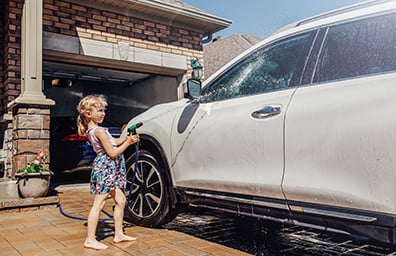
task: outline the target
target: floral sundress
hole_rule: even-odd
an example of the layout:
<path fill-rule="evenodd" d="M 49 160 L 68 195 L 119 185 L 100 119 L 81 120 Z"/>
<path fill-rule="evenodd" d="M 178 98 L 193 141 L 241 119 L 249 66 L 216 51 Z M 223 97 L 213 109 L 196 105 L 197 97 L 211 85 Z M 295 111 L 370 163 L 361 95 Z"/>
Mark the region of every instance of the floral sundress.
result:
<path fill-rule="evenodd" d="M 94 134 L 96 129 L 105 129 L 113 146 L 117 146 L 114 141 L 114 139 L 108 131 L 108 129 L 103 127 L 95 126 L 87 131 L 89 139 L 97 155 L 93 162 L 90 181 L 90 190 L 91 194 L 105 194 L 109 192 L 114 189 L 124 189 L 127 183 L 126 178 L 126 173 L 125 160 L 123 154 L 121 154 L 115 158 L 112 158 L 107 155 L 99 141 Z"/>

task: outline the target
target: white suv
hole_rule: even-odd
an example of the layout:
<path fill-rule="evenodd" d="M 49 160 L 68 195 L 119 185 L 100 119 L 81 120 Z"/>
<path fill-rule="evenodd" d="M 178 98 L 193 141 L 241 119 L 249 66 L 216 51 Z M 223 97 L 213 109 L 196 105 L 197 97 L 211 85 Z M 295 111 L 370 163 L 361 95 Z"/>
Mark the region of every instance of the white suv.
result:
<path fill-rule="evenodd" d="M 199 81 L 187 80 L 188 93 L 186 99 L 153 107 L 130 121 L 129 126 L 140 121 L 144 124 L 138 131 L 141 137 L 137 174 L 133 188 L 126 191 L 129 198 L 127 216 L 136 223 L 147 226 L 157 226 L 172 220 L 180 205 L 191 204 L 249 216 L 364 235 L 385 243 L 396 243 L 396 1 L 370 1 L 301 21 L 278 32 L 238 57 L 209 78 L 201 88 Z M 136 162 L 133 149 L 127 153 L 130 178 Z"/>

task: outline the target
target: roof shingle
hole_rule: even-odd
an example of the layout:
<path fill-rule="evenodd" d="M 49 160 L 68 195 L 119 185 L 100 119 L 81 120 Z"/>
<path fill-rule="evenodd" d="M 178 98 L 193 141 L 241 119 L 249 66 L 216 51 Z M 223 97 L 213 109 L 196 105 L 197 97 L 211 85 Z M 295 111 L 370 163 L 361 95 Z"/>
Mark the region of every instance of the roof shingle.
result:
<path fill-rule="evenodd" d="M 250 34 L 246 34 L 240 35 L 234 34 L 227 37 L 219 37 L 215 38 L 212 42 L 204 46 L 204 72 L 205 78 L 207 78 L 214 73 L 228 62 L 241 53 L 247 49 L 251 47 L 262 40 L 259 38 Z"/>

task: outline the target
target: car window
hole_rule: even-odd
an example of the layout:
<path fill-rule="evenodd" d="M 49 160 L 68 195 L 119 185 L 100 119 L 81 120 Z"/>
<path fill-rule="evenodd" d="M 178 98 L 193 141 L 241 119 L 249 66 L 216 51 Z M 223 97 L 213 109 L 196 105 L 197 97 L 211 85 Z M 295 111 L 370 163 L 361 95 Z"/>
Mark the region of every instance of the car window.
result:
<path fill-rule="evenodd" d="M 208 102 L 244 96 L 254 94 L 271 92 L 289 88 L 290 82 L 294 71 L 295 71 L 310 35 L 311 34 L 307 33 L 286 39 L 277 42 L 266 46 L 249 55 L 244 59 L 235 65 L 217 80 L 206 88 L 203 92 L 201 102 Z"/>
<path fill-rule="evenodd" d="M 323 46 L 321 56 L 315 73 L 314 82 L 320 82 L 371 74 L 391 71 L 396 69 L 396 31 L 396 15 L 392 14 L 348 23 L 334 26 L 329 28 L 328 33 Z"/>

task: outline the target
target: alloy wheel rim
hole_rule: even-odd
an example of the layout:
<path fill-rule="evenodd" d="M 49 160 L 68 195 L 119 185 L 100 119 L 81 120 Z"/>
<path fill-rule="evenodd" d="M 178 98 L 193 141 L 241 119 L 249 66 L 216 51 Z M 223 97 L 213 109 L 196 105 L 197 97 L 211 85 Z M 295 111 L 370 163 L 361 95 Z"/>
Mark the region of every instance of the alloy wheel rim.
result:
<path fill-rule="evenodd" d="M 135 178 L 131 194 L 130 192 L 132 175 L 135 168 L 135 163 L 128 169 L 127 176 L 128 182 L 127 180 L 126 194 L 129 201 L 127 201 L 129 210 L 137 217 L 142 218 L 147 218 L 153 215 L 157 211 L 160 206 L 162 200 L 163 192 L 163 182 L 160 174 L 157 168 L 149 162 L 141 159 L 138 163 L 138 168 L 135 175 Z"/>

